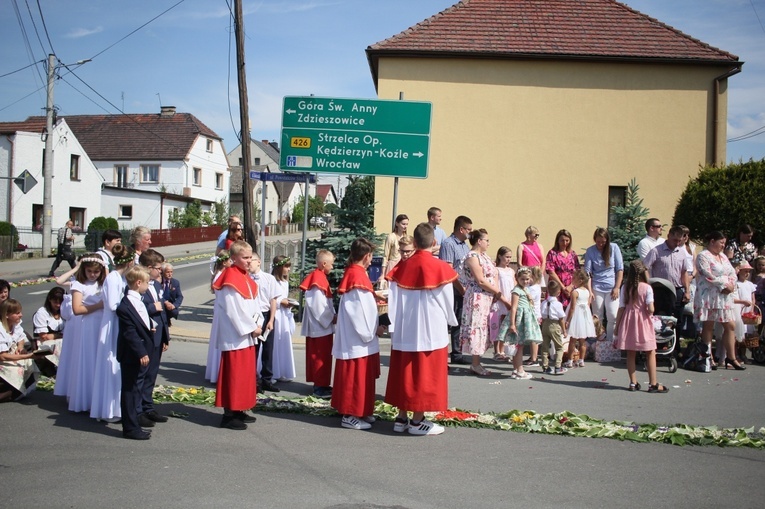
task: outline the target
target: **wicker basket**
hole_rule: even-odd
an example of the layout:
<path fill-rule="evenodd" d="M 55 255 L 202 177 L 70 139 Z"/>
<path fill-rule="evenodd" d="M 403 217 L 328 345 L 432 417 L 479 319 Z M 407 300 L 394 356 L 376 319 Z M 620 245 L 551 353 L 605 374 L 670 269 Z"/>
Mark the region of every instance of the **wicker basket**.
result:
<path fill-rule="evenodd" d="M 761 311 L 759 307 L 755 305 L 754 307 L 755 311 L 750 313 L 742 314 L 742 320 L 744 324 L 749 325 L 759 325 L 762 320 L 762 315 Z"/>
<path fill-rule="evenodd" d="M 751 349 L 755 349 L 759 347 L 759 337 L 756 335 L 749 335 L 751 336 L 746 336 L 743 342 L 746 348 Z"/>

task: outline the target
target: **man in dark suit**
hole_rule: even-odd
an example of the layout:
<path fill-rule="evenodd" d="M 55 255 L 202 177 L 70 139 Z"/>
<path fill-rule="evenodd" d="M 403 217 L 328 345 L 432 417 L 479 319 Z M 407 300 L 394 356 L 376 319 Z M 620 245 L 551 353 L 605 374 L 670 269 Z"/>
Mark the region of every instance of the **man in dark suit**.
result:
<path fill-rule="evenodd" d="M 149 271 L 150 279 L 147 292 L 143 293 L 142 298 L 150 318 L 156 322 L 156 327 L 153 337 L 154 350 L 150 357 L 149 365 L 143 378 L 142 389 L 142 399 L 141 410 L 138 417 L 140 425 L 146 427 L 154 427 L 155 423 L 167 422 L 168 418 L 155 411 L 152 394 L 155 386 L 162 354 L 169 346 L 169 334 L 161 283 L 162 279 L 161 274 L 162 265 L 164 258 L 160 253 L 153 249 L 147 249 L 139 256 L 139 264 Z"/>
<path fill-rule="evenodd" d="M 181 306 L 184 298 L 181 290 L 181 286 L 178 280 L 173 277 L 174 269 L 172 265 L 165 262 L 162 266 L 162 282 L 163 296 L 165 300 L 165 313 L 167 320 L 168 326 L 171 326 L 171 319 L 177 319 L 179 314 L 179 309 Z"/>
<path fill-rule="evenodd" d="M 123 437 L 136 440 L 148 440 L 151 434 L 139 425 L 139 414 L 142 402 L 142 383 L 155 348 L 154 343 L 153 325 L 141 296 L 148 290 L 149 274 L 145 269 L 135 266 L 126 271 L 125 276 L 128 286 L 128 291 L 117 308 L 116 312 L 119 322 L 116 358 L 121 364 L 121 405 Z"/>

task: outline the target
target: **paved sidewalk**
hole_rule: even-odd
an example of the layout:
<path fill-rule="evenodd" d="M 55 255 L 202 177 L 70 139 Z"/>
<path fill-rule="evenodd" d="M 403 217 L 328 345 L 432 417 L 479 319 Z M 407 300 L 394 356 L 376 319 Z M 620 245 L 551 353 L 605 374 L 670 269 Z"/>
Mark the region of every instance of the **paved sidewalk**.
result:
<path fill-rule="evenodd" d="M 14 260 L 0 260 L 0 278 L 15 282 L 28 279 L 46 277 L 53 263 L 54 257 L 48 258 L 33 258 Z M 210 241 L 196 243 L 157 247 L 156 249 L 162 253 L 169 262 L 176 260 L 206 254 L 213 255 L 215 251 L 215 243 Z M 266 241 L 275 241 L 298 240 L 302 239 L 302 232 L 291 234 L 278 235 L 266 237 Z M 69 265 L 64 261 L 57 271 L 58 276 L 68 269 Z M 319 237 L 322 231 L 309 231 L 308 238 L 314 238 Z"/>

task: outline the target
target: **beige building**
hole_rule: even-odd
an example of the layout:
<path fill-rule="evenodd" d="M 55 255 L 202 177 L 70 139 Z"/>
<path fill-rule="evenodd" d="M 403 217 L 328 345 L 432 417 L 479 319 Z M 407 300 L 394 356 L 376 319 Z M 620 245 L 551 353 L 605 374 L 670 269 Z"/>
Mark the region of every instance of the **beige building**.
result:
<path fill-rule="evenodd" d="M 430 205 L 443 209 L 443 227 L 449 234 L 455 215 L 464 214 L 491 233 L 492 253 L 503 244 L 514 248 L 522 239 L 525 228 L 532 223 L 541 230 L 540 242 L 549 250 L 559 228 L 570 229 L 578 253 L 591 244 L 594 228 L 609 223 L 609 206 L 622 201 L 627 184 L 634 176 L 650 213 L 670 224 L 681 191 L 702 165 L 725 162 L 727 103 L 727 78 L 742 69 L 738 57 L 712 47 L 654 19 L 611 0 L 466 0 L 392 37 L 368 47 L 367 56 L 380 99 L 397 99 L 402 91 L 406 100 L 431 101 L 433 109 L 428 179 L 400 179 L 397 212 L 408 214 L 412 223 L 423 221 Z M 393 199 L 393 178 L 377 178 L 375 225 L 380 232 L 390 231 Z"/>

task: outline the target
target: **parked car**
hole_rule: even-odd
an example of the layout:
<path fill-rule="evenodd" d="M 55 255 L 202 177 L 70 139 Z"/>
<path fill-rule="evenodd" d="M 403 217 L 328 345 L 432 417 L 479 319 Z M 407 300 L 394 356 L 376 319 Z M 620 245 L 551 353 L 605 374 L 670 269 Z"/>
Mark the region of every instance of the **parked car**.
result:
<path fill-rule="evenodd" d="M 310 226 L 318 227 L 322 228 L 326 227 L 326 221 L 321 217 L 312 217 L 309 222 Z"/>

